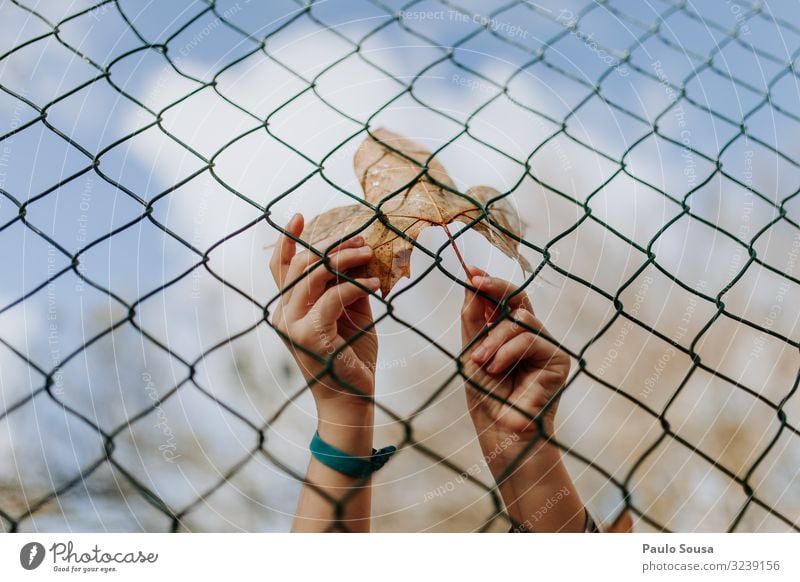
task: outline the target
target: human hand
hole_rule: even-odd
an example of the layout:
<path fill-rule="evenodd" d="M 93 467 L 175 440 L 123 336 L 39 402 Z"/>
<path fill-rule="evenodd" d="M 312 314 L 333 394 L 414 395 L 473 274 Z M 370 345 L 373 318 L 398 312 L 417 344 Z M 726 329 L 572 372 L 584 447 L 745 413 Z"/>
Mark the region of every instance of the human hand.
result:
<path fill-rule="evenodd" d="M 350 238 L 327 252 L 329 264 L 320 264 L 321 259 L 309 249 L 296 253 L 296 243 L 290 236 L 282 235 L 278 242 L 270 263 L 271 272 L 282 293 L 271 322 L 281 334 L 305 378 L 310 383 L 320 416 L 345 421 L 348 414 L 372 405 L 370 398 L 374 393 L 374 377 L 378 346 L 374 327 L 354 341 L 348 343 L 354 335 L 374 323 L 368 296 L 370 290 L 379 289 L 379 280 L 375 278 L 355 278 L 363 287 L 350 282 L 337 283 L 336 274 L 368 263 L 373 252 L 360 236 Z M 303 230 L 304 220 L 302 214 L 295 214 L 286 226 L 287 231 L 299 238 Z M 325 251 L 335 240 L 328 240 L 313 245 L 320 252 Z M 303 277 L 287 290 L 283 288 L 305 273 Z M 329 363 L 336 379 L 330 373 L 322 374 Z M 342 351 L 336 351 L 348 344 Z"/>
<path fill-rule="evenodd" d="M 469 273 L 472 285 L 498 301 L 508 298 L 509 315 L 486 333 L 487 328 L 503 313 L 497 303 L 466 288 L 461 318 L 463 346 L 482 334 L 483 338 L 462 357 L 465 377 L 483 387 L 497 398 L 485 394 L 469 383 L 465 381 L 469 408 L 479 436 L 489 433 L 496 439 L 511 435 L 526 440 L 537 437 L 538 425 L 530 420 L 544 410 L 546 405 L 566 381 L 570 367 L 570 357 L 550 341 L 530 331 L 546 332 L 542 323 L 535 317 L 530 299 L 525 292 L 513 294 L 519 289 L 510 282 L 492 277 L 476 267 L 470 267 Z M 546 432 L 552 435 L 557 402 L 546 409 L 542 419 Z"/>
<path fill-rule="evenodd" d="M 585 510 L 557 447 L 544 437 L 553 436 L 557 402 L 551 402 L 568 377 L 570 362 L 567 353 L 537 333 L 546 333 L 543 323 L 535 317 L 530 299 L 510 282 L 492 277 L 476 267 L 470 267 L 468 272 L 472 285 L 493 299 L 485 298 L 467 288 L 462 313 L 462 338 L 464 347 L 476 338 L 480 338 L 462 357 L 468 405 L 484 457 L 497 483 L 512 525 L 524 527 L 524 531 L 582 531 L 585 524 Z M 506 298 L 510 317 L 503 317 L 498 302 Z M 541 508 L 558 497 L 558 507 L 542 514 Z M 534 418 L 541 414 L 543 434 Z M 489 394 L 481 391 L 468 381 L 483 387 Z"/>

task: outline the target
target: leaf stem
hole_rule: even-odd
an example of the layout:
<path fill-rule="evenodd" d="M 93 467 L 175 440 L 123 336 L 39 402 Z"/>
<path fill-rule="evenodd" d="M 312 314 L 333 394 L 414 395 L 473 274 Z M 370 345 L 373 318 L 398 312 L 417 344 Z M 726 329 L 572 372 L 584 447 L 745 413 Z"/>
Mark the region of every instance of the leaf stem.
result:
<path fill-rule="evenodd" d="M 442 224 L 442 225 L 454 249 L 456 255 L 468 279 L 469 277 L 469 273 L 466 264 L 453 236 L 452 235 L 446 223 Z"/>

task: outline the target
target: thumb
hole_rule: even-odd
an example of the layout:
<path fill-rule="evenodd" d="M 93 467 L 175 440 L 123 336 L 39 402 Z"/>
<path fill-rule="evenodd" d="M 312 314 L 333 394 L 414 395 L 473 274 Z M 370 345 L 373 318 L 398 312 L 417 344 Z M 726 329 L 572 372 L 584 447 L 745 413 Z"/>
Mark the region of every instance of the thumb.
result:
<path fill-rule="evenodd" d="M 462 344 L 466 345 L 480 333 L 486 325 L 485 310 L 486 301 L 476 293 L 467 285 L 465 288 L 464 301 L 461 312 Z M 470 276 L 478 276 L 484 272 L 474 267 L 468 267 Z"/>

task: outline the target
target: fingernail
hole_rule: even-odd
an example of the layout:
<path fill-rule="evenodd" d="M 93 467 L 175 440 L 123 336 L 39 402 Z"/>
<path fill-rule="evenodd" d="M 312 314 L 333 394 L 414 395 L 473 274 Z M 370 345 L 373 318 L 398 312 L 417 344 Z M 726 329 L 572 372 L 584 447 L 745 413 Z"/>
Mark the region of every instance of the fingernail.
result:
<path fill-rule="evenodd" d="M 471 282 L 475 285 L 479 285 L 483 283 L 488 283 L 490 282 L 490 278 L 485 276 L 475 276 L 471 278 Z"/>
<path fill-rule="evenodd" d="M 351 244 L 353 244 L 353 246 L 361 246 L 365 243 L 363 236 L 358 235 L 360 236 L 353 237 L 351 240 Z"/>
<path fill-rule="evenodd" d="M 373 277 L 367 280 L 367 286 L 373 289 L 378 289 L 380 286 L 380 279 L 377 277 Z"/>
<path fill-rule="evenodd" d="M 487 366 L 486 369 L 487 372 L 492 373 L 496 372 L 498 370 L 498 366 L 496 362 L 493 362 Z"/>
<path fill-rule="evenodd" d="M 359 249 L 358 250 L 359 254 L 366 256 L 372 254 L 372 248 L 368 246 L 364 246 Z"/>
<path fill-rule="evenodd" d="M 482 361 L 486 356 L 488 352 L 488 351 L 485 347 L 481 346 L 473 353 L 473 359 L 477 360 L 478 361 Z"/>

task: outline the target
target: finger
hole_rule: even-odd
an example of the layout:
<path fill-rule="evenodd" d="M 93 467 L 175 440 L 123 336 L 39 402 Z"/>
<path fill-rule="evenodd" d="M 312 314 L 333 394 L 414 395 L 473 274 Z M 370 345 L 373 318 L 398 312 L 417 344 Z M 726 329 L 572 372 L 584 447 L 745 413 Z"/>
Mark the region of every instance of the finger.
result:
<path fill-rule="evenodd" d="M 466 344 L 474 338 L 484 329 L 486 322 L 484 315 L 485 307 L 485 300 L 476 293 L 472 291 L 469 287 L 465 287 L 464 299 L 461 312 L 462 343 Z"/>
<path fill-rule="evenodd" d="M 279 239 L 270 261 L 270 269 L 274 279 L 279 287 L 283 287 L 290 262 L 295 255 L 296 249 L 296 241 L 286 234 L 282 234 Z M 303 229 L 304 222 L 304 218 L 302 214 L 296 212 L 285 226 L 286 231 L 298 238 Z"/>
<path fill-rule="evenodd" d="M 483 363 L 489 361 L 502 346 L 516 336 L 526 332 L 526 329 L 516 321 L 509 319 L 501 322 L 490 330 L 486 337 L 472 354 L 472 360 L 478 363 Z M 521 308 L 516 310 L 511 314 L 514 319 L 525 323 L 531 325 L 533 317 L 527 310 Z"/>
<path fill-rule="evenodd" d="M 479 276 L 488 276 L 489 274 L 485 271 L 476 266 L 472 265 L 467 265 L 467 272 L 470 277 Z"/>
<path fill-rule="evenodd" d="M 291 295 L 290 303 L 294 308 L 303 312 L 313 305 L 322 295 L 326 290 L 327 283 L 337 277 L 337 273 L 342 273 L 350 269 L 366 264 L 372 258 L 373 252 L 370 246 L 365 245 L 357 248 L 342 248 L 333 254 L 329 256 L 328 264 L 312 266 L 307 276 L 296 284 Z"/>
<path fill-rule="evenodd" d="M 530 332 L 526 332 L 517 335 L 501 345 L 485 368 L 487 372 L 494 374 L 505 372 L 508 368 L 520 362 L 525 359 L 536 356 L 537 351 L 540 349 L 539 342 L 548 343 Z"/>
<path fill-rule="evenodd" d="M 527 294 L 513 283 L 499 278 L 481 275 L 471 277 L 471 284 L 499 302 L 508 298 L 508 305 L 512 310 L 522 306 L 533 313 L 533 307 Z M 491 319 L 496 319 L 501 310 L 495 304 Z"/>
<path fill-rule="evenodd" d="M 486 310 L 494 307 L 493 303 L 485 298 L 474 292 L 469 286 L 465 286 L 465 291 L 464 300 L 461 312 L 462 326 L 462 343 L 466 344 L 480 334 L 486 326 L 487 322 Z M 473 265 L 466 267 L 467 273 L 470 278 L 476 276 L 488 276 L 487 272 Z"/>
<path fill-rule="evenodd" d="M 321 257 L 310 249 L 307 249 L 293 256 L 286 274 L 287 280 L 292 281 L 300 276 L 312 265 L 320 261 Z M 364 237 L 359 235 L 348 239 L 326 252 L 327 257 L 346 248 L 350 248 L 364 246 Z M 321 241 L 312 244 L 313 249 L 324 251 L 334 242 L 340 237 L 330 237 Z"/>
<path fill-rule="evenodd" d="M 570 364 L 569 355 L 545 337 L 527 331 L 514 337 L 499 348 L 493 357 L 485 367 L 486 371 L 493 374 L 503 373 L 513 366 L 525 360 L 532 362 L 536 367 L 567 375 Z M 539 332 L 546 333 L 544 327 L 538 327 Z"/>
<path fill-rule="evenodd" d="M 374 293 L 380 286 L 380 280 L 376 277 L 354 279 L 364 287 L 360 287 L 352 282 L 343 282 L 326 290 L 315 304 L 314 309 L 320 319 L 320 325 L 333 324 L 343 315 L 345 309 L 351 304 L 368 295 L 371 289 Z"/>

